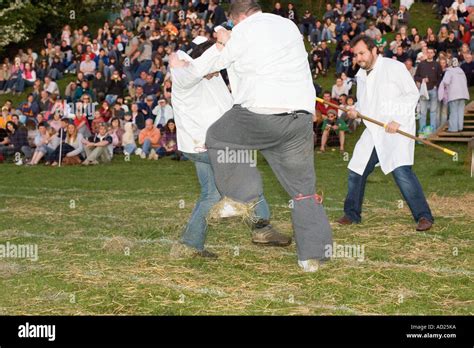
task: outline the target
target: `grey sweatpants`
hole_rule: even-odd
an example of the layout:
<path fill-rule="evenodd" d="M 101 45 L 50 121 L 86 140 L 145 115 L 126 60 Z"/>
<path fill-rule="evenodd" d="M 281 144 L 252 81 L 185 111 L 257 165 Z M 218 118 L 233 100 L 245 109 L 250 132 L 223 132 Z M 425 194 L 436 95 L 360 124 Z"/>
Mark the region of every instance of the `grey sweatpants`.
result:
<path fill-rule="evenodd" d="M 292 221 L 299 260 L 318 259 L 325 259 L 324 250 L 326 245 L 332 245 L 332 231 L 322 205 L 316 202 L 315 198 L 310 196 L 315 194 L 315 181 L 312 115 L 300 113 L 297 117 L 256 114 L 238 105 L 234 106 L 208 129 L 206 140 L 209 156 L 214 172 L 216 185 L 222 196 L 226 196 L 239 202 L 248 202 L 256 200 L 263 192 L 261 176 L 256 167 L 247 163 L 234 163 L 240 156 L 231 156 L 240 150 L 260 150 L 284 188 L 292 199 L 293 206 L 292 213 Z M 308 198 L 298 199 L 300 195 Z"/>

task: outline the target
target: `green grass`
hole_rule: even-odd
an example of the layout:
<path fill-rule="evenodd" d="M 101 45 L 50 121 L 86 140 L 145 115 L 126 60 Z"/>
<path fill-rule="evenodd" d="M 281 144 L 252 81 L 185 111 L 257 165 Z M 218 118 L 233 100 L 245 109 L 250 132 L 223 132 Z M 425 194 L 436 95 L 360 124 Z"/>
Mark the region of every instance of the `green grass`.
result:
<path fill-rule="evenodd" d="M 316 274 L 304 274 L 297 268 L 295 246 L 284 248 L 263 248 L 252 245 L 248 228 L 236 220 L 222 221 L 209 228 L 208 247 L 219 255 L 217 262 L 194 259 L 176 260 L 169 258 L 171 242 L 178 240 L 199 195 L 199 186 L 192 162 L 175 162 L 168 159 L 152 162 L 133 157 L 129 163 L 117 155 L 111 164 L 94 167 L 18 167 L 10 163 L 0 165 L 0 243 L 38 244 L 39 261 L 0 257 L 0 314 L 153 314 L 157 315 L 268 314 L 274 315 L 351 314 L 453 314 L 474 315 L 473 297 L 474 251 L 472 235 L 474 216 L 474 186 L 464 163 L 467 153 L 465 144 L 448 144 L 450 148 L 459 152 L 459 162 L 452 161 L 449 156 L 421 145 L 416 146 L 415 170 L 422 184 L 436 219 L 435 227 L 427 233 L 416 232 L 410 215 L 391 176 L 384 176 L 378 168 L 368 180 L 364 209 L 364 223 L 344 228 L 333 223 L 334 240 L 339 244 L 357 244 L 365 247 L 365 261 L 337 258 L 328 263 Z M 347 160 L 336 151 L 316 156 L 317 188 L 324 193 L 324 205 L 331 221 L 341 216 L 347 183 Z M 265 194 L 272 210 L 272 221 L 283 233 L 292 234 L 287 196 L 264 159 L 259 157 L 258 166 L 263 175 Z M 361 130 L 349 136 L 347 149 L 350 155 Z M 413 11 L 423 5 L 416 3 Z M 59 82 L 64 89 L 66 80 Z M 324 80 L 333 83 L 333 77 Z"/>
<path fill-rule="evenodd" d="M 334 240 L 339 244 L 357 244 L 365 247 L 364 262 L 336 258 L 315 274 L 302 274 L 296 264 L 295 248 L 261 248 L 251 244 L 249 230 L 239 221 L 224 221 L 209 228 L 208 248 L 219 254 L 217 262 L 194 259 L 174 260 L 169 257 L 170 243 L 178 239 L 199 194 L 199 187 L 192 162 L 174 162 L 168 159 L 152 162 L 135 157 L 128 163 L 119 155 L 109 164 L 96 167 L 20 167 L 10 164 L 0 165 L 0 175 L 3 179 L 0 185 L 0 243 L 38 244 L 39 261 L 8 258 L 0 259 L 0 312 L 8 314 L 340 314 L 474 314 L 472 279 L 474 274 L 472 233 L 474 194 L 472 180 L 462 164 L 467 151 L 463 145 L 450 146 L 460 153 L 460 162 L 453 162 L 445 154 L 417 145 L 415 170 L 429 199 L 436 221 L 434 229 L 427 233 L 416 232 L 408 208 L 399 206 L 401 198 L 391 176 L 385 176 L 378 170 L 370 177 L 367 190 L 363 224 L 347 227 L 334 226 Z M 316 156 L 318 190 L 324 192 L 326 210 L 332 222 L 341 215 L 347 180 L 346 162 L 337 151 Z M 285 233 L 292 234 L 288 198 L 263 158 L 259 158 L 259 167 L 263 174 L 265 193 L 271 207 L 273 223 Z M 350 154 L 357 137 L 351 135 L 348 147 Z"/>

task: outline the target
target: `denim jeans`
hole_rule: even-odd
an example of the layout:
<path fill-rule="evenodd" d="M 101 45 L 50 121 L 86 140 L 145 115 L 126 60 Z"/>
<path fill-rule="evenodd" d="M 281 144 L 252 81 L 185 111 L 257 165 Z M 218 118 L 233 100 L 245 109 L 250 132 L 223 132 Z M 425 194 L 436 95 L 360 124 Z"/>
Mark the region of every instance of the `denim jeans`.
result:
<path fill-rule="evenodd" d="M 150 139 L 145 139 L 143 144 L 142 147 L 143 152 L 148 156 L 150 153 L 152 149 L 152 145 Z"/>
<path fill-rule="evenodd" d="M 449 126 L 448 130 L 453 132 L 457 132 L 462 130 L 464 125 L 464 117 L 465 99 L 459 99 L 448 102 L 449 114 Z"/>
<path fill-rule="evenodd" d="M 429 101 L 423 98 L 420 99 L 420 111 L 419 128 L 421 132 L 426 125 L 427 111 L 429 106 L 430 112 L 430 124 L 434 132 L 439 125 L 437 124 L 438 92 L 437 88 L 432 88 L 434 89 L 428 90 L 429 97 Z"/>
<path fill-rule="evenodd" d="M 317 29 L 318 28 L 313 28 L 310 34 L 310 39 L 311 43 L 315 43 L 315 44 L 319 43 L 322 39 L 322 35 L 321 30 Z"/>
<path fill-rule="evenodd" d="M 411 166 L 400 166 L 392 172 L 394 179 L 410 209 L 414 219 L 417 222 L 423 217 L 433 222 L 434 220 L 420 184 L 416 176 L 412 170 Z M 372 172 L 379 161 L 375 148 L 374 148 L 368 163 L 362 176 L 350 170 L 349 169 L 348 186 L 348 192 L 344 204 L 344 213 L 350 220 L 356 223 L 361 222 L 361 216 L 365 187 L 368 177 Z"/>
<path fill-rule="evenodd" d="M 124 153 L 133 154 L 135 152 L 136 148 L 137 148 L 135 143 L 132 143 L 124 145 Z"/>
<path fill-rule="evenodd" d="M 194 208 L 190 219 L 185 229 L 181 238 L 182 243 L 199 250 L 203 250 L 206 237 L 208 224 L 206 219 L 210 209 L 222 198 L 216 186 L 213 170 L 207 152 L 202 153 L 184 153 L 184 155 L 195 163 L 196 170 L 201 189 L 201 194 Z M 261 195 L 255 208 L 255 216 L 261 219 L 270 220 L 270 213 L 268 205 L 263 195 Z"/>

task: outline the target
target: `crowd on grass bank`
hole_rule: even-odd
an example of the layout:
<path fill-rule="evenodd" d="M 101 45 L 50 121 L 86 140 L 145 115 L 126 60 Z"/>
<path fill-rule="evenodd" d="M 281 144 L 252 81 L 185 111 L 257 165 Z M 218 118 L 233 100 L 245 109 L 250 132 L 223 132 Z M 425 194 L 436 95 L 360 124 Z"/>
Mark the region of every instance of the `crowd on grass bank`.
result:
<path fill-rule="evenodd" d="M 0 127 L 0 161 L 9 156 L 18 163 L 36 165 L 41 162 L 55 166 L 58 162 L 92 164 L 110 161 L 115 154 L 135 155 L 153 160 L 169 156 L 177 160 L 186 159 L 177 149 L 176 134 L 171 97 L 172 84 L 168 66 L 169 54 L 178 50 L 188 51 L 193 48 L 193 39 L 200 35 L 212 39 L 216 25 L 233 26 L 219 0 L 142 0 L 125 4 L 116 20 L 105 23 L 93 34 L 86 25 L 76 28 L 67 23 L 60 32 L 47 34 L 38 53 L 31 48 L 21 49 L 11 58 L 5 58 L 0 68 L 0 95 L 23 95 L 28 87 L 27 99 L 16 105 L 9 99 L 1 106 Z M 474 47 L 474 0 L 440 0 L 431 4 L 440 21 L 439 26 L 420 33 L 410 12 L 412 1 L 404 0 L 396 7 L 388 0 L 343 0 L 327 3 L 322 17 L 315 18 L 309 10 L 298 9 L 292 4 L 275 3 L 273 13 L 294 21 L 310 48 L 308 57 L 318 96 L 350 109 L 355 107 L 356 76 L 358 68 L 350 47 L 350 40 L 362 33 L 374 39 L 381 55 L 403 62 L 420 88 L 418 133 L 426 135 L 448 121 L 448 131 L 457 132 L 463 129 L 464 102 L 469 99 L 468 87 L 473 85 L 474 64 L 471 51 Z M 314 119 L 315 144 L 323 153 L 327 146 L 336 145 L 343 152 L 346 135 L 357 128 L 358 122 L 348 119 L 344 112 L 318 102 Z M 325 91 L 318 84 L 322 75 L 326 77 L 331 68 L 335 69 L 335 82 L 331 90 Z M 58 85 L 60 80 L 70 81 L 62 92 Z"/>

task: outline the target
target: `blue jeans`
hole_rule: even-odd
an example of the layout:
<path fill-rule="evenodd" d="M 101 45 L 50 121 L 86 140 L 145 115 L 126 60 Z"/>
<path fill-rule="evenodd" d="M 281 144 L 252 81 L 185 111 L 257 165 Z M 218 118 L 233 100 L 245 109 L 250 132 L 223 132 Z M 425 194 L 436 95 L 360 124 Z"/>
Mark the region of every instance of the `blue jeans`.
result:
<path fill-rule="evenodd" d="M 152 145 L 150 139 L 145 139 L 143 144 L 142 147 L 143 152 L 148 156 L 152 150 Z"/>
<path fill-rule="evenodd" d="M 414 219 L 417 223 L 423 217 L 433 222 L 434 220 L 420 184 L 416 176 L 412 170 L 411 166 L 400 166 L 392 172 L 394 179 L 410 209 Z M 379 161 L 375 148 L 374 148 L 368 163 L 362 176 L 350 170 L 349 169 L 348 186 L 348 192 L 344 204 L 344 213 L 350 220 L 356 223 L 360 223 L 365 187 L 368 177 L 372 172 Z"/>
<path fill-rule="evenodd" d="M 221 199 L 221 195 L 217 189 L 214 178 L 214 174 L 207 151 L 202 153 L 184 153 L 184 155 L 195 163 L 196 170 L 201 189 L 201 194 L 194 208 L 190 219 L 185 229 L 181 238 L 182 243 L 201 251 L 203 250 L 206 237 L 208 224 L 206 218 L 211 208 Z M 270 213 L 268 205 L 263 195 L 261 195 L 258 203 L 255 208 L 255 214 L 259 219 L 270 220 Z"/>
<path fill-rule="evenodd" d="M 419 131 L 422 131 L 426 124 L 427 110 L 429 106 L 430 112 L 430 124 L 434 132 L 439 126 L 437 122 L 438 94 L 437 88 L 432 88 L 434 89 L 428 90 L 429 97 L 429 101 L 423 98 L 420 99 L 420 112 L 419 127 Z"/>
<path fill-rule="evenodd" d="M 124 145 L 124 152 L 128 153 L 129 154 L 133 154 L 135 151 L 137 147 L 136 147 L 135 143 L 132 143 Z"/>
<path fill-rule="evenodd" d="M 464 123 L 464 119 L 465 99 L 459 99 L 448 102 L 449 114 L 449 126 L 448 130 L 453 132 L 457 132 L 463 130 Z"/>

